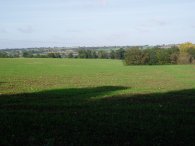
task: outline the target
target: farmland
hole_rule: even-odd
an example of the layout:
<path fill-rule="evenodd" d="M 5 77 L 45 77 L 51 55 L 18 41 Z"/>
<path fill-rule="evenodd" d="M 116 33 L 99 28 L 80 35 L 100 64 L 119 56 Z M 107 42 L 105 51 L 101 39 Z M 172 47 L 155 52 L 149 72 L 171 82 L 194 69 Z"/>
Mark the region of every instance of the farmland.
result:
<path fill-rule="evenodd" d="M 195 141 L 195 67 L 194 65 L 183 65 L 125 66 L 121 60 L 101 59 L 57 59 L 19 58 L 17 59 L 0 59 L 0 132 L 0 145 L 193 145 Z"/>

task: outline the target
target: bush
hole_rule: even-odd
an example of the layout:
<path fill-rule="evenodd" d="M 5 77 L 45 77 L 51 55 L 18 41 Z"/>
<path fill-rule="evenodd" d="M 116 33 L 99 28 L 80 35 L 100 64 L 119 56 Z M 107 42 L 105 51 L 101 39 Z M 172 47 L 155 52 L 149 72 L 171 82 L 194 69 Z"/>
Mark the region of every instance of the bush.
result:
<path fill-rule="evenodd" d="M 139 65 L 147 63 L 147 61 L 146 61 L 148 58 L 144 52 L 142 52 L 144 51 L 138 48 L 134 48 L 126 50 L 125 55 L 125 64 L 130 65 Z"/>
<path fill-rule="evenodd" d="M 188 53 L 180 53 L 178 59 L 177 63 L 180 64 L 191 64 L 193 61 L 193 57 Z"/>
<path fill-rule="evenodd" d="M 170 63 L 173 64 L 177 64 L 179 56 L 179 53 L 175 52 L 171 54 L 170 57 Z"/>
<path fill-rule="evenodd" d="M 51 58 L 62 58 L 60 54 L 61 53 L 48 53 L 48 57 Z"/>
<path fill-rule="evenodd" d="M 173 48 L 165 49 L 156 47 L 158 48 L 143 49 L 145 50 L 141 49 L 140 49 L 136 47 L 135 48 L 129 49 L 126 50 L 125 55 L 125 63 L 128 65 L 142 65 L 146 64 L 150 65 L 167 64 L 176 64 L 178 60 L 178 48 Z"/>

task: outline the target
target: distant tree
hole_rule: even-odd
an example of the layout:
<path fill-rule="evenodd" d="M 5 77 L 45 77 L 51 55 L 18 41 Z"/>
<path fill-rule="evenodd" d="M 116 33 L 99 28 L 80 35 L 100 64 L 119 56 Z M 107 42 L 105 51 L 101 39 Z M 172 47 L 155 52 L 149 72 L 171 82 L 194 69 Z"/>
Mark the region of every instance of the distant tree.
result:
<path fill-rule="evenodd" d="M 124 56 L 125 53 L 125 50 L 123 48 L 119 48 L 121 49 L 115 51 L 115 58 L 118 59 L 124 59 L 125 54 Z"/>
<path fill-rule="evenodd" d="M 180 52 L 179 51 L 179 47 L 175 45 L 173 46 L 172 47 L 168 49 L 170 53 Z"/>
<path fill-rule="evenodd" d="M 139 65 L 143 63 L 142 60 L 143 56 L 144 58 L 144 53 L 139 48 L 135 47 L 136 48 L 127 49 L 125 53 L 125 64 L 130 65 Z"/>
<path fill-rule="evenodd" d="M 110 54 L 110 58 L 113 59 L 115 59 L 115 51 L 113 50 L 111 50 Z"/>
<path fill-rule="evenodd" d="M 178 49 L 174 48 L 165 49 L 158 47 L 158 48 L 140 49 L 137 47 L 133 47 L 135 48 L 128 49 L 126 50 L 125 57 L 125 61 L 127 65 L 132 65 L 130 64 L 138 65 L 142 65 L 146 64 L 150 65 L 165 64 L 172 64 L 170 63 L 176 64 L 178 60 Z"/>
<path fill-rule="evenodd" d="M 32 57 L 34 58 L 48 58 L 48 55 L 37 54 Z"/>
<path fill-rule="evenodd" d="M 48 53 L 47 57 L 48 56 L 50 58 L 61 58 L 61 57 L 60 53 Z"/>
<path fill-rule="evenodd" d="M 0 52 L 0 58 L 8 58 L 9 56 L 7 52 L 2 52 L 4 51 Z"/>
<path fill-rule="evenodd" d="M 91 53 L 91 57 L 94 58 L 98 58 L 98 56 L 95 50 L 94 49 Z"/>
<path fill-rule="evenodd" d="M 149 59 L 148 64 L 150 65 L 154 65 L 158 64 L 158 61 L 156 49 L 159 49 L 157 48 L 150 48 L 152 49 L 147 49 L 146 52 L 148 53 Z"/>
<path fill-rule="evenodd" d="M 194 58 L 194 53 L 193 53 L 194 51 L 193 50 L 195 49 L 195 45 L 191 44 L 193 43 L 188 42 L 186 43 L 184 43 L 179 46 L 180 53 L 178 59 L 178 64 L 190 64 L 192 63 L 194 59 L 193 56 Z"/>
<path fill-rule="evenodd" d="M 81 58 L 97 58 L 98 56 L 95 50 L 79 50 L 78 53 L 78 57 Z"/>
<path fill-rule="evenodd" d="M 149 64 L 149 58 L 150 60 L 149 55 L 149 54 L 146 50 L 142 50 L 142 55 L 141 64 Z"/>
<path fill-rule="evenodd" d="M 194 60 L 195 58 L 195 46 L 194 48 L 190 48 L 189 47 L 188 52 L 193 58 Z"/>
<path fill-rule="evenodd" d="M 17 52 L 13 54 L 12 57 L 15 58 L 19 58 L 20 56 L 21 55 Z"/>
<path fill-rule="evenodd" d="M 71 51 L 68 55 L 68 58 L 74 58 L 73 53 Z"/>
<path fill-rule="evenodd" d="M 50 58 L 54 58 L 55 57 L 54 53 L 48 53 L 48 57 Z"/>
<path fill-rule="evenodd" d="M 23 52 L 23 57 L 28 58 L 32 58 L 33 56 L 32 52 L 28 51 L 24 51 L 26 52 Z"/>
<path fill-rule="evenodd" d="M 78 53 L 78 57 L 81 58 L 87 58 L 87 54 L 85 50 L 79 50 Z"/>
<path fill-rule="evenodd" d="M 184 53 L 188 52 L 189 49 L 194 48 L 195 48 L 195 44 L 194 46 L 191 42 L 187 42 L 182 44 L 179 46 L 180 53 Z"/>
<path fill-rule="evenodd" d="M 170 62 L 170 58 L 171 54 L 169 53 L 168 49 L 163 49 L 159 48 L 161 49 L 156 49 L 156 53 L 158 61 L 157 64 L 169 64 Z"/>
<path fill-rule="evenodd" d="M 173 52 L 170 56 L 170 63 L 173 64 L 177 64 L 178 63 L 179 53 L 180 52 Z"/>
<path fill-rule="evenodd" d="M 98 51 L 98 58 L 104 59 L 108 59 L 109 58 L 107 52 L 103 50 L 99 50 L 101 51 Z"/>
<path fill-rule="evenodd" d="M 193 61 L 193 57 L 188 53 L 183 53 L 185 52 L 181 53 L 180 53 L 178 57 L 177 63 L 180 64 L 191 64 Z"/>

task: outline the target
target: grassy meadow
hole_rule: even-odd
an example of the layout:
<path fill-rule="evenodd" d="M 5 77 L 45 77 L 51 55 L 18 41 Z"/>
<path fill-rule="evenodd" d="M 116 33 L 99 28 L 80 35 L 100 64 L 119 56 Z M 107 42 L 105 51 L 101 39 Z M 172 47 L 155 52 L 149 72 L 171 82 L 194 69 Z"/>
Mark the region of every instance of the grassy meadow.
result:
<path fill-rule="evenodd" d="M 98 59 L 18 59 L 0 59 L 0 138 L 0 145 L 4 146 L 11 145 L 47 146 L 60 145 L 82 145 L 80 146 L 93 145 L 195 145 L 195 65 L 182 65 L 124 66 L 122 60 Z"/>

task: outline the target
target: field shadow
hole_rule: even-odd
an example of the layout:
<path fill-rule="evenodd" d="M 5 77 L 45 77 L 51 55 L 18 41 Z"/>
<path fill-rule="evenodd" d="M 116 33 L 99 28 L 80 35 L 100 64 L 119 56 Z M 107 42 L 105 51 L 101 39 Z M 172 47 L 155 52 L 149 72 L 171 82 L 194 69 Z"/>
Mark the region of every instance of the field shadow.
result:
<path fill-rule="evenodd" d="M 93 99 L 104 96 L 108 96 L 111 92 L 123 90 L 130 89 L 130 87 L 114 86 L 101 86 L 103 87 L 99 87 L 89 88 L 91 87 L 85 88 L 74 88 L 62 89 L 48 90 L 32 93 L 12 94 L 7 94 L 9 95 L 4 94 L 0 95 L 0 106 L 1 108 L 18 109 L 25 109 L 23 108 L 34 110 L 59 110 L 69 107 L 77 106 L 77 107 L 89 104 Z"/>
<path fill-rule="evenodd" d="M 54 90 L 31 93 L 12 95 L 0 95 L 0 110 L 1 114 L 0 119 L 0 131 L 7 131 L 0 134 L 0 145 L 70 145 L 68 146 L 75 145 L 194 145 L 195 141 L 195 89 L 182 90 L 163 93 L 139 94 L 132 94 L 109 96 L 111 92 L 130 89 L 126 87 L 114 86 L 102 86 L 104 87 L 65 89 Z M 92 97 L 101 97 L 105 95 L 105 98 L 99 98 L 95 99 Z"/>

